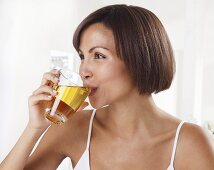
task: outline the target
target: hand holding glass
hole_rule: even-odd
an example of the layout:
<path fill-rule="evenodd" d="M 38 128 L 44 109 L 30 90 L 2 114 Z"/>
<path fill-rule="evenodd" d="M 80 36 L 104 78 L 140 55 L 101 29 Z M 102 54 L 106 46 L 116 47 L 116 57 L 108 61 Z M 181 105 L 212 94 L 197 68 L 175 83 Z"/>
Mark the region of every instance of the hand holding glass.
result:
<path fill-rule="evenodd" d="M 83 87 L 83 83 L 81 78 L 79 74 L 76 73 L 69 70 L 60 70 L 59 84 L 56 86 L 54 86 L 54 88 L 57 92 L 57 94 L 52 100 L 47 103 L 47 107 L 45 111 L 45 115 L 47 119 L 56 124 L 62 124 L 68 120 L 70 116 L 72 116 L 78 109 L 83 103 L 89 94 L 90 92 L 90 88 L 88 87 Z"/>

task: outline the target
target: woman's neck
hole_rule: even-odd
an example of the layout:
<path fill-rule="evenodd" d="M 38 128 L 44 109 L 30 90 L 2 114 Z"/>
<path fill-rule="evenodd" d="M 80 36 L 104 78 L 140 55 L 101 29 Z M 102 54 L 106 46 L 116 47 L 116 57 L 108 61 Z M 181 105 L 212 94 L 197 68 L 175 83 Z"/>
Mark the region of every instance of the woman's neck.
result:
<path fill-rule="evenodd" d="M 149 127 L 151 127 L 152 123 L 157 122 L 153 120 L 157 120 L 160 115 L 161 111 L 160 110 L 155 104 L 151 95 L 139 95 L 138 93 L 134 94 L 128 96 L 130 97 L 125 98 L 122 100 L 110 105 L 106 108 L 106 114 L 104 114 L 102 120 L 104 120 L 105 121 L 103 122 L 108 130 L 113 131 L 119 135 L 124 135 L 125 139 L 133 136 L 138 132 L 145 135 L 150 133 L 149 131 Z"/>

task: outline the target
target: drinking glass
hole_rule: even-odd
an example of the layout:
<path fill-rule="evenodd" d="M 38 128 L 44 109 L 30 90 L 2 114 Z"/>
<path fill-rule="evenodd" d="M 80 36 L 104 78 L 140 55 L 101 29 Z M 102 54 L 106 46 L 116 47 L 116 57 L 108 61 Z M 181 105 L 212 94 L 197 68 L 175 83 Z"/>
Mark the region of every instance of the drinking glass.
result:
<path fill-rule="evenodd" d="M 57 93 L 56 97 L 55 95 L 52 100 L 47 102 L 47 106 L 45 110 L 45 115 L 47 119 L 56 124 L 62 124 L 64 123 L 75 113 L 85 100 L 89 94 L 91 90 L 89 87 L 83 87 L 83 83 L 80 75 L 70 70 L 62 69 L 60 71 L 59 81 L 58 85 L 54 86 L 54 88 L 57 92 Z"/>

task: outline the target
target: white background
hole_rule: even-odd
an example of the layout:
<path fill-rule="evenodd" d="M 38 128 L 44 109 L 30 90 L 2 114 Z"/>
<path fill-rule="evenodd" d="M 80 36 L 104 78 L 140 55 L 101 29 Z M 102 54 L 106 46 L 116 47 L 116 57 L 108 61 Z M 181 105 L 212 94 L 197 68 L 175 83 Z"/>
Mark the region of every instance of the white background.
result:
<path fill-rule="evenodd" d="M 1 80 L 0 87 L 0 159 L 1 162 L 15 143 L 25 127 L 28 120 L 28 108 L 27 104 L 28 96 L 38 87 L 43 73 L 49 70 L 50 66 L 50 52 L 54 50 L 67 52 L 77 56 L 72 44 L 72 36 L 75 29 L 80 21 L 91 12 L 100 7 L 110 4 L 123 3 L 137 5 L 147 8 L 154 12 L 160 19 L 167 30 L 175 52 L 177 64 L 177 69 L 176 76 L 171 89 L 154 96 L 157 104 L 170 113 L 182 119 L 188 120 L 203 125 L 205 121 L 214 121 L 214 104 L 213 100 L 214 92 L 214 59 L 213 55 L 214 39 L 214 0 L 163 0 L 159 1 L 153 0 L 135 0 L 131 1 L 125 0 L 106 1 L 92 0 L 91 1 L 77 0 L 0 0 L 0 76 Z M 66 162 L 58 169 L 70 169 L 70 165 Z M 78 70 L 78 56 L 74 59 L 74 68 Z"/>

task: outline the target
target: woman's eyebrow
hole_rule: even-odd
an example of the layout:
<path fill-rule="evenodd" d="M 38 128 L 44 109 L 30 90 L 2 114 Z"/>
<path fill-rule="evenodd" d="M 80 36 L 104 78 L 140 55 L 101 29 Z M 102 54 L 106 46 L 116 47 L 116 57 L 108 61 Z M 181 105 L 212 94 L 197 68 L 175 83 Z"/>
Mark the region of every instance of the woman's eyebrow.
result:
<path fill-rule="evenodd" d="M 101 48 L 109 51 L 109 49 L 103 46 L 95 46 L 93 47 L 87 52 L 91 53 L 94 49 L 99 48 Z"/>
<path fill-rule="evenodd" d="M 90 48 L 88 52 L 91 53 L 94 49 L 99 48 L 100 48 L 110 51 L 109 49 L 103 46 L 95 46 L 91 48 Z M 79 51 L 81 53 L 83 53 L 80 48 Z"/>

